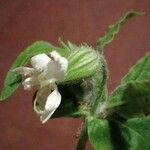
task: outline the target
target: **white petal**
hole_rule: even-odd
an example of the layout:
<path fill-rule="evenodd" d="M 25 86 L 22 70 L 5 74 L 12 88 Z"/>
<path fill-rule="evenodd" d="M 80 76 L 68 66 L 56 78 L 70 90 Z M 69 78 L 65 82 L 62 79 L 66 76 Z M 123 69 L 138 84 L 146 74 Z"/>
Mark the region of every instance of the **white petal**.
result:
<path fill-rule="evenodd" d="M 46 80 L 40 81 L 40 88 L 44 87 L 50 84 L 54 84 L 56 81 L 56 79 L 50 79 Z"/>
<path fill-rule="evenodd" d="M 37 55 L 32 57 L 31 60 L 31 64 L 36 70 L 40 72 L 46 69 L 48 64 L 51 60 L 46 54 L 39 54 Z"/>
<path fill-rule="evenodd" d="M 32 86 L 38 85 L 39 83 L 36 77 L 33 76 L 33 77 L 26 78 L 22 83 L 24 87 L 24 90 L 31 90 Z"/>
<path fill-rule="evenodd" d="M 55 111 L 54 109 L 52 110 L 47 110 L 43 111 L 40 117 L 40 120 L 42 124 L 46 123 L 48 120 L 52 115 Z"/>
<path fill-rule="evenodd" d="M 62 80 L 64 77 L 66 70 L 67 72 L 68 64 L 68 60 L 66 58 L 62 57 L 55 51 L 54 51 L 50 53 L 50 57 L 52 58 L 52 62 L 51 60 L 48 64 L 47 70 L 45 71 L 45 75 L 47 79 L 51 79 Z"/>
<path fill-rule="evenodd" d="M 58 107 L 60 104 L 61 100 L 61 96 L 57 88 L 47 97 L 47 99 L 45 105 L 45 109 L 40 117 L 41 122 L 44 123 L 49 119 Z"/>
<path fill-rule="evenodd" d="M 18 67 L 12 70 L 12 71 L 22 75 L 25 76 L 30 76 L 34 74 L 36 74 L 36 73 L 35 69 L 27 67 Z"/>
<path fill-rule="evenodd" d="M 55 108 L 59 106 L 61 100 L 61 96 L 57 88 L 47 97 L 47 100 L 45 104 L 45 109 L 48 110 L 46 109 L 51 109 L 52 107 L 56 107 Z"/>
<path fill-rule="evenodd" d="M 53 58 L 53 60 L 59 64 L 61 68 L 59 69 L 65 72 L 67 71 L 68 65 L 68 60 L 64 57 L 63 57 L 58 53 L 56 51 L 52 51 L 52 52 L 48 54 Z"/>
<path fill-rule="evenodd" d="M 50 92 L 51 94 L 51 90 L 52 90 L 50 85 L 43 87 L 39 89 L 36 93 L 36 96 L 34 100 L 34 109 L 37 114 L 42 114 L 45 109 L 45 102 L 49 94 Z M 36 104 L 38 103 L 40 106 L 39 108 L 41 109 L 38 109 Z"/>
<path fill-rule="evenodd" d="M 38 105 L 40 104 L 36 101 L 38 100 L 36 96 L 36 98 L 34 100 L 33 104 L 34 110 L 37 114 L 41 115 L 43 113 L 43 109 L 42 111 L 39 107 L 38 109 L 37 102 L 38 104 Z"/>

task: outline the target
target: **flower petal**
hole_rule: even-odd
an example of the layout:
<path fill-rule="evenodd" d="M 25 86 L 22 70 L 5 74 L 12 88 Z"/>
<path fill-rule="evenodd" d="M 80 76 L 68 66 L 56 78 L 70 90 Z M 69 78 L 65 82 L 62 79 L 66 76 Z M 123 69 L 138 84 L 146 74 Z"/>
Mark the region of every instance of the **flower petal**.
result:
<path fill-rule="evenodd" d="M 24 90 L 31 90 L 32 87 L 39 84 L 37 77 L 33 77 L 35 76 L 27 78 L 22 82 L 22 83 L 24 87 Z"/>
<path fill-rule="evenodd" d="M 41 115 L 40 118 L 41 122 L 44 123 L 49 119 L 58 107 L 60 104 L 61 100 L 61 96 L 57 88 L 47 97 L 47 99 L 45 105 L 45 109 Z"/>
<path fill-rule="evenodd" d="M 44 111 L 42 110 L 45 110 L 45 104 L 48 96 L 51 92 L 52 90 L 52 86 L 48 85 L 47 86 L 40 88 L 36 93 L 36 95 L 34 101 L 34 110 L 39 114 Z M 40 107 L 39 106 L 40 110 L 39 109 L 37 110 L 36 106 L 39 105 Z"/>
<path fill-rule="evenodd" d="M 56 79 L 52 78 L 54 79 L 49 79 L 40 81 L 40 88 L 41 88 L 50 84 L 54 84 L 56 81 Z"/>
<path fill-rule="evenodd" d="M 59 65 L 60 63 L 61 70 L 65 72 L 67 71 L 68 65 L 68 60 L 64 57 L 63 57 L 58 53 L 56 51 L 52 51 L 52 52 L 48 54 L 54 59 L 51 60 L 55 60 L 53 61 L 58 62 Z"/>
<path fill-rule="evenodd" d="M 33 67 L 34 68 L 38 71 L 40 72 L 44 71 L 47 67 L 48 63 L 51 61 L 51 57 L 50 59 L 46 54 L 42 53 L 44 54 L 39 54 L 35 56 L 34 55 L 31 59 L 31 64 Z"/>
<path fill-rule="evenodd" d="M 34 74 L 36 74 L 36 73 L 35 69 L 27 67 L 18 67 L 12 70 L 12 71 L 22 75 L 25 76 L 30 76 Z"/>
<path fill-rule="evenodd" d="M 68 60 L 66 58 L 62 57 L 55 51 L 54 51 L 50 53 L 50 58 L 53 60 L 49 62 L 47 68 L 47 70 L 45 72 L 45 76 L 47 79 L 51 79 L 62 80 L 64 79 L 65 72 L 67 71 L 68 65 Z"/>

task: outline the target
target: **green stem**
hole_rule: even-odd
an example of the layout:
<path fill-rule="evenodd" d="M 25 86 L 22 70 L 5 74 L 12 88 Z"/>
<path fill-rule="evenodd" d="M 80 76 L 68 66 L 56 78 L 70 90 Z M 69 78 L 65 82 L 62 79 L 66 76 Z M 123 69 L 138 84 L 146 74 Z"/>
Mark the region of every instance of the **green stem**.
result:
<path fill-rule="evenodd" d="M 98 105 L 100 101 L 99 99 L 102 97 L 103 92 L 106 85 L 108 74 L 107 64 L 105 58 L 103 56 L 99 56 L 101 57 L 100 60 L 102 64 L 103 68 L 102 66 L 103 75 L 102 73 L 103 78 L 102 76 L 102 81 L 100 87 L 100 94 L 99 92 L 98 96 L 95 101 L 91 110 L 91 112 L 94 116 L 95 115 L 97 108 L 99 105 Z M 85 149 L 88 138 L 87 129 L 87 122 L 86 120 L 82 128 L 78 141 L 76 150 L 83 150 Z"/>
<path fill-rule="evenodd" d="M 102 82 L 100 86 L 100 90 L 98 91 L 100 91 L 97 98 L 96 98 L 92 108 L 91 111 L 92 114 L 95 114 L 96 111 L 101 98 L 106 85 L 108 76 L 108 70 L 107 63 L 104 57 L 102 56 L 101 55 L 100 60 L 102 64 L 102 68 L 103 74 L 102 73 L 103 78 L 102 76 Z"/>
<path fill-rule="evenodd" d="M 88 139 L 87 128 L 87 122 L 85 122 L 82 127 L 82 129 L 80 133 L 80 134 L 77 145 L 76 150 L 84 150 L 86 148 L 86 144 Z"/>

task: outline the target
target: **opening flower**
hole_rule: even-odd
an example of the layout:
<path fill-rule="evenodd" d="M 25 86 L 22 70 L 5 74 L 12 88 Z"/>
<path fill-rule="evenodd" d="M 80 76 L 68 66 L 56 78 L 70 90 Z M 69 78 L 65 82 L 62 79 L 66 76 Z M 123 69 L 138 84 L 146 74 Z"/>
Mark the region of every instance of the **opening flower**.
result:
<path fill-rule="evenodd" d="M 55 51 L 53 51 L 47 55 L 43 53 L 44 54 L 39 54 L 31 58 L 31 64 L 33 68 L 27 67 L 19 67 L 14 69 L 13 71 L 22 75 L 23 78 L 25 78 L 23 82 L 22 83 L 23 85 L 25 90 L 32 90 L 30 89 L 34 86 L 38 86 L 38 90 L 34 101 L 34 110 L 40 115 L 40 119 L 42 123 L 45 123 L 52 115 L 58 107 L 60 104 L 61 100 L 61 96 L 58 90 L 56 82 L 59 81 L 63 80 L 68 67 L 68 60 L 60 55 L 60 54 Z M 39 104 L 40 103 L 43 108 L 42 110 L 37 110 L 36 106 L 37 100 Z"/>

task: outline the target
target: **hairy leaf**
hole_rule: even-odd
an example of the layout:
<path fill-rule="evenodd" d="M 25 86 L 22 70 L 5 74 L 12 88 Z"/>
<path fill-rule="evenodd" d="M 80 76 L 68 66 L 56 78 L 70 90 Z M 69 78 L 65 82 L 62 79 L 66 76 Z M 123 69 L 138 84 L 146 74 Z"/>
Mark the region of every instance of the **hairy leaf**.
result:
<path fill-rule="evenodd" d="M 139 118 L 129 119 L 128 121 L 121 125 L 122 133 L 123 136 L 126 141 L 127 144 L 128 142 L 128 146 L 127 150 L 149 150 L 150 148 L 150 116 L 146 116 L 148 117 Z"/>
<path fill-rule="evenodd" d="M 137 81 L 135 82 L 130 82 L 126 84 L 120 86 L 113 92 L 108 105 L 110 105 L 107 107 L 113 107 L 114 111 L 118 112 L 121 115 L 126 118 L 130 117 L 134 117 L 146 115 L 150 114 L 150 82 L 148 81 Z"/>
<path fill-rule="evenodd" d="M 131 18 L 135 16 L 138 16 L 143 14 L 144 13 L 134 11 L 130 11 L 126 13 L 125 16 L 124 16 L 118 21 L 113 25 L 110 25 L 107 32 L 103 37 L 99 38 L 98 42 L 97 43 L 97 47 L 98 45 L 97 49 L 101 52 L 103 52 L 103 50 L 104 46 L 105 46 L 111 42 L 112 42 L 112 41 L 117 33 L 118 33 L 122 25 L 123 25 Z"/>
<path fill-rule="evenodd" d="M 136 81 L 145 80 L 149 79 L 147 78 L 150 77 L 150 54 L 147 55 L 138 61 L 129 71 L 124 77 L 122 80 L 122 83 L 126 83 L 132 81 Z"/>
<path fill-rule="evenodd" d="M 105 120 L 101 120 L 97 118 L 89 118 L 88 121 L 88 134 L 90 142 L 92 145 L 94 149 L 95 150 L 112 150 L 112 148 L 110 140 L 110 135 L 108 122 Z"/>

